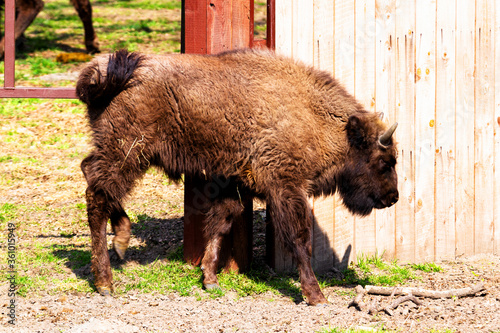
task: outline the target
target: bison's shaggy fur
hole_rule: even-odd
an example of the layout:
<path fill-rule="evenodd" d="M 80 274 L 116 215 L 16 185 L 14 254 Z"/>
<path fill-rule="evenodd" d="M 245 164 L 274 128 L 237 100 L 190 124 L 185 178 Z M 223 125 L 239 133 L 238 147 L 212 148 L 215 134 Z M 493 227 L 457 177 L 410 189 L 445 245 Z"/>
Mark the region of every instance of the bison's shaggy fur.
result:
<path fill-rule="evenodd" d="M 214 56 L 186 55 L 157 56 L 120 51 L 112 55 L 97 58 L 83 69 L 77 84 L 77 95 L 88 107 L 88 117 L 93 134 L 93 150 L 81 165 L 88 183 L 87 196 L 88 217 L 92 239 L 92 266 L 98 291 L 104 295 L 112 290 L 111 272 L 106 244 L 106 222 L 110 219 L 115 233 L 114 248 L 122 258 L 130 237 L 130 222 L 121 205 L 136 181 L 152 166 L 160 168 L 172 179 L 179 180 L 183 174 L 200 177 L 215 176 L 223 186 L 206 212 L 205 236 L 208 242 L 203 261 L 205 287 L 217 286 L 216 270 L 219 246 L 222 238 L 230 230 L 233 219 L 242 213 L 241 195 L 256 197 L 266 201 L 278 236 L 291 252 L 298 265 L 303 293 L 310 304 L 326 303 L 310 265 L 312 213 L 307 198 L 333 194 L 337 189 L 349 210 L 356 214 L 367 215 L 374 208 L 388 207 L 397 201 L 396 150 L 390 132 L 381 138 L 386 129 L 378 115 L 367 111 L 330 75 L 265 51 L 242 50 L 222 53 Z"/>

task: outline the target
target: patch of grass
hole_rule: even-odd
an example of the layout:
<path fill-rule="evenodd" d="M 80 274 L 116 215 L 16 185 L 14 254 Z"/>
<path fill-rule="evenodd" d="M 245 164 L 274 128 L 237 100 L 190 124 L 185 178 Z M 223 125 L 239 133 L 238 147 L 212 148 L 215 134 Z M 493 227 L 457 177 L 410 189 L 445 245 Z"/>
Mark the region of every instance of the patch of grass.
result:
<path fill-rule="evenodd" d="M 151 10 L 168 9 L 172 10 L 173 9 L 181 9 L 181 5 L 182 5 L 181 1 L 172 0 L 168 1 L 158 0 L 144 1 L 146 0 L 127 1 L 121 0 L 122 1 L 99 0 L 92 3 L 106 5 L 106 7 L 117 8 L 145 9 Z"/>
<path fill-rule="evenodd" d="M 16 217 L 18 208 L 16 205 L 9 203 L 4 203 L 0 205 L 0 225 L 5 225 L 3 224 L 12 220 Z"/>
<path fill-rule="evenodd" d="M 409 265 L 415 270 L 417 270 L 422 271 L 427 273 L 434 272 L 442 272 L 443 270 L 443 268 L 436 264 L 431 262 L 432 263 L 427 263 L 413 264 Z"/>
<path fill-rule="evenodd" d="M 24 244 L 18 247 L 16 259 L 17 259 L 18 274 L 16 281 L 19 288 L 17 292 L 19 296 L 23 297 L 44 291 L 52 294 L 62 292 L 91 292 L 92 288 L 88 281 L 80 277 L 68 276 L 68 268 L 75 269 L 81 268 L 89 263 L 90 259 L 90 252 L 86 251 L 81 251 L 77 245 L 60 245 L 52 244 L 47 241 L 40 241 L 28 245 Z"/>
<path fill-rule="evenodd" d="M 67 71 L 70 67 L 69 65 L 56 62 L 55 59 L 47 58 L 42 58 L 36 57 L 38 58 L 28 58 L 22 62 L 30 67 L 31 75 L 35 76 L 39 76 L 53 73 L 58 72 L 63 72 Z"/>
<path fill-rule="evenodd" d="M 2 118 L 7 119 L 12 119 L 16 120 L 22 118 L 26 114 L 35 110 L 39 102 L 40 104 L 40 99 L 36 99 L 32 98 L 31 99 L 11 98 L 3 99 L 1 104 L 0 102 L 0 125 L 2 122 Z"/>
<path fill-rule="evenodd" d="M 408 281 L 416 278 L 414 271 L 410 265 L 399 265 L 397 261 L 394 261 L 389 263 L 384 261 L 380 255 L 367 256 L 359 255 L 356 264 L 352 264 L 343 272 L 344 278 L 340 280 L 336 279 L 326 279 L 322 282 L 321 287 L 345 285 L 374 285 L 393 286 L 400 285 Z"/>
<path fill-rule="evenodd" d="M 149 265 L 137 265 L 130 267 L 121 268 L 115 271 L 114 275 L 119 284 L 123 283 L 123 288 L 118 289 L 117 292 L 126 292 L 130 290 L 139 290 L 142 292 L 151 292 L 166 293 L 174 291 L 183 296 L 191 295 L 192 289 L 195 285 L 201 288 L 200 276 L 201 278 L 201 269 L 192 267 L 192 266 L 181 261 L 174 260 L 168 261 L 156 261 Z"/>

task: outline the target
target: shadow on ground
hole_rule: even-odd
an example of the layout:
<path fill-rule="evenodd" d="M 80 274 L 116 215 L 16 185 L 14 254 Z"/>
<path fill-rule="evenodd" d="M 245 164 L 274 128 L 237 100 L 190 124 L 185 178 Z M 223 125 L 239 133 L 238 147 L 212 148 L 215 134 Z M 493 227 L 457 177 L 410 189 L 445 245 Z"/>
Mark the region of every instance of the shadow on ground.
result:
<path fill-rule="evenodd" d="M 153 265 L 157 262 L 176 261 L 180 263 L 184 263 L 182 256 L 183 240 L 183 218 L 160 219 L 146 215 L 138 215 L 136 223 L 132 223 L 132 234 L 136 241 L 131 241 L 124 260 L 120 260 L 113 249 L 109 250 L 111 264 L 114 269 L 119 270 L 131 262 L 144 266 Z M 265 284 L 297 303 L 302 303 L 303 299 L 298 281 L 298 275 L 296 271 L 284 274 L 278 274 L 266 264 L 265 241 L 266 227 L 265 210 L 255 210 L 254 215 L 254 231 L 253 261 L 249 271 L 241 274 L 256 282 Z M 78 278 L 87 280 L 94 289 L 90 263 L 91 256 L 90 251 L 83 249 L 83 245 L 77 247 L 73 245 L 55 245 L 52 253 L 60 259 L 67 259 L 66 266 L 73 271 Z M 317 277 L 322 286 L 340 285 L 353 286 L 357 283 L 363 283 L 352 269 L 345 269 L 341 272 L 333 267 L 325 274 Z M 202 288 L 202 273 L 199 269 L 199 287 Z M 108 244 L 114 235 L 108 233 Z M 336 258 L 337 262 L 345 262 L 344 258 Z M 75 235 L 65 235 L 60 237 L 69 238 Z"/>

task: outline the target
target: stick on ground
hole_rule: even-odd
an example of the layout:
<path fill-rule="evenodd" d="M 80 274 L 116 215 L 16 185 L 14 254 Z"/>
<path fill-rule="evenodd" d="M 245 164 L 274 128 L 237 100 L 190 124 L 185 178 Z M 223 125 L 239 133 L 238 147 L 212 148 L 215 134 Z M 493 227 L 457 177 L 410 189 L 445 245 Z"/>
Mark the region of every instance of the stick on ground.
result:
<path fill-rule="evenodd" d="M 478 293 L 485 290 L 484 284 L 482 282 L 471 287 L 466 288 L 445 290 L 443 291 L 429 290 L 417 288 L 407 287 L 397 288 L 395 295 L 410 294 L 416 297 L 435 298 L 433 299 L 442 298 L 461 297 L 474 296 Z M 368 285 L 365 288 L 365 293 L 375 295 L 383 295 L 390 296 L 395 288 Z"/>

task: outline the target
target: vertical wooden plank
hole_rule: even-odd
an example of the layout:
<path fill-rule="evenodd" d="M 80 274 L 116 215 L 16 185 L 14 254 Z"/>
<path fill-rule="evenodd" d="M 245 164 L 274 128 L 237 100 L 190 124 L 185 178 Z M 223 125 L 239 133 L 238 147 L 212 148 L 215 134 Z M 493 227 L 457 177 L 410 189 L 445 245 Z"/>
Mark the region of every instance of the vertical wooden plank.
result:
<path fill-rule="evenodd" d="M 355 39 L 355 9 L 353 1 L 340 1 L 335 1 L 334 16 L 334 20 L 335 24 L 334 31 L 335 44 L 334 48 L 335 62 L 334 72 L 335 76 L 346 88 L 351 94 L 354 94 L 354 79 Z"/>
<path fill-rule="evenodd" d="M 435 46 L 436 0 L 421 0 L 416 6 L 416 50 L 415 123 L 416 134 L 415 143 L 416 147 L 415 166 L 415 195 L 417 200 L 415 210 L 416 254 L 415 261 L 421 261 L 434 260 L 435 256 L 434 246 L 435 208 L 435 190 L 434 186 L 435 174 L 435 82 L 436 78 L 435 57 Z"/>
<path fill-rule="evenodd" d="M 455 127 L 455 60 L 456 56 L 455 49 L 455 9 L 455 1 L 437 1 L 436 56 L 436 139 L 436 190 L 435 205 L 436 213 L 435 237 L 436 259 L 455 259 Z"/>
<path fill-rule="evenodd" d="M 376 59 L 375 59 L 377 31 L 376 27 L 377 23 L 375 17 L 375 0 L 357 0 L 355 10 L 355 31 L 356 35 L 355 44 L 355 96 L 358 101 L 362 103 L 366 110 L 375 112 L 375 67 Z"/>
<path fill-rule="evenodd" d="M 298 0 L 287 1 L 285 0 L 275 0 L 275 22 L 276 40 L 275 38 L 276 53 L 291 57 L 293 56 L 294 41 L 293 37 L 294 37 L 293 31 L 296 24 L 296 19 L 293 15 L 293 9 L 298 6 Z M 277 242 L 275 235 L 274 227 L 272 223 L 268 223 L 266 229 L 266 259 L 270 266 L 274 268 L 276 272 L 288 272 L 294 270 L 296 266 L 292 259 L 291 254 L 283 250 L 283 245 Z M 266 214 L 269 221 L 271 215 L 268 207 Z"/>
<path fill-rule="evenodd" d="M 6 0 L 4 6 L 4 25 L 5 29 L 4 42 L 5 43 L 4 48 L 4 89 L 13 89 L 15 86 L 15 0 Z"/>
<path fill-rule="evenodd" d="M 354 2 L 350 1 L 335 1 L 334 15 L 335 27 L 335 47 L 334 72 L 336 77 L 345 87 L 351 94 L 354 94 L 355 80 L 354 74 L 355 44 L 355 11 Z M 355 218 L 344 208 L 338 195 L 335 195 L 335 229 L 334 250 L 335 254 L 341 261 L 335 264 L 340 268 L 346 268 L 353 258 L 354 250 L 354 241 L 353 234 L 355 227 Z"/>
<path fill-rule="evenodd" d="M 334 245 L 335 217 L 335 199 L 333 195 L 329 197 L 314 199 L 312 203 L 315 220 L 313 227 L 312 242 L 313 250 L 312 261 L 313 269 L 318 272 L 324 271 L 331 268 L 333 264 L 342 261 L 338 258 L 334 258 L 334 254 L 333 249 Z M 314 57 L 314 67 L 333 73 L 334 41 L 334 2 L 330 0 L 314 0 L 314 37 L 313 43 Z"/>
<path fill-rule="evenodd" d="M 294 5 L 297 0 L 276 0 L 275 3 L 275 24 L 276 38 L 275 40 L 276 52 L 283 55 L 291 57 L 292 55 L 292 33 L 293 25 L 292 8 L 296 5 Z"/>
<path fill-rule="evenodd" d="M 396 9 L 396 97 L 395 117 L 399 124 L 395 136 L 398 146 L 398 161 L 397 166 L 398 184 L 400 195 L 399 200 L 395 207 L 396 211 L 396 233 L 395 245 L 396 257 L 403 262 L 413 262 L 415 257 L 415 197 L 414 193 L 415 179 L 414 165 L 415 157 L 415 131 L 414 127 L 415 121 L 414 115 L 415 101 L 415 0 L 401 1 Z"/>
<path fill-rule="evenodd" d="M 253 41 L 253 0 L 233 0 L 232 5 L 231 32 L 232 30 L 231 43 L 231 49 L 243 48 L 251 46 Z"/>
<path fill-rule="evenodd" d="M 495 3 L 495 38 L 494 36 L 495 44 L 495 118 L 496 122 L 494 122 L 495 134 L 495 191 L 494 208 L 495 212 L 494 219 L 494 249 L 493 251 L 495 255 L 500 255 L 500 4 Z"/>
<path fill-rule="evenodd" d="M 312 266 L 316 273 L 324 273 L 331 270 L 334 264 L 339 262 L 340 260 L 334 256 L 333 246 L 334 234 L 334 224 L 335 218 L 334 214 L 335 208 L 335 203 L 333 195 L 312 200 L 311 201 L 313 209 L 314 218 L 312 238 L 312 244 L 313 248 L 312 257 Z"/>
<path fill-rule="evenodd" d="M 375 112 L 375 59 L 376 31 L 375 8 L 375 0 L 358 0 L 355 4 L 355 84 L 354 91 L 356 99 L 363 105 L 366 110 Z M 376 214 L 371 214 L 366 217 L 355 217 L 355 228 L 354 232 L 355 244 L 355 256 L 362 254 L 367 255 L 375 254 L 376 250 L 376 223 L 375 218 Z"/>
<path fill-rule="evenodd" d="M 203 188 L 206 183 L 188 176 L 185 178 L 184 189 L 184 229 L 183 234 L 184 260 L 193 265 L 199 265 L 203 257 L 206 242 L 203 231 L 204 217 L 202 211 L 208 206 L 208 201 L 206 197 L 203 193 Z"/>
<path fill-rule="evenodd" d="M 232 11 L 233 7 L 232 4 L 233 0 L 230 0 L 230 4 L 228 5 L 226 0 L 211 0 L 208 2 L 207 17 L 207 36 L 208 34 L 207 49 L 209 54 L 217 53 L 218 52 L 231 49 L 232 31 L 233 33 L 232 24 Z"/>
<path fill-rule="evenodd" d="M 267 11 L 266 42 L 266 46 L 270 49 L 275 50 L 276 46 L 275 40 L 276 34 L 276 20 L 275 22 L 276 16 L 276 11 L 275 0 L 267 0 Z"/>
<path fill-rule="evenodd" d="M 384 112 L 385 120 L 391 123 L 396 122 L 395 115 L 395 59 L 395 24 L 396 8 L 399 1 L 393 0 L 377 0 L 375 3 L 375 14 L 377 24 L 376 39 L 376 81 L 375 110 L 378 112 Z M 376 211 L 376 246 L 379 254 L 383 253 L 385 259 L 390 260 L 395 257 L 395 206 L 381 211 Z"/>
<path fill-rule="evenodd" d="M 456 39 L 456 114 L 456 164 L 455 187 L 456 199 L 456 256 L 474 254 L 474 145 L 474 115 L 475 111 L 474 98 L 475 43 L 474 39 L 475 21 L 475 2 L 468 0 L 456 0 L 456 28 L 457 32 Z"/>
<path fill-rule="evenodd" d="M 313 65 L 314 61 L 314 50 L 313 46 L 314 40 L 314 29 L 313 31 L 314 23 L 314 10 L 313 1 L 307 0 L 297 0 L 293 2 L 293 27 L 292 31 L 293 35 L 292 55 L 294 59 L 300 60 L 306 64 Z"/>
<path fill-rule="evenodd" d="M 229 5 L 223 0 L 200 1 L 183 0 L 182 34 L 183 52 L 204 54 L 218 52 L 236 47 L 249 47 L 252 40 L 251 36 L 250 11 L 251 0 L 232 0 Z M 210 181 L 186 175 L 184 204 L 185 208 L 184 223 L 184 257 L 186 261 L 196 265 L 200 263 L 203 255 L 206 242 L 203 236 L 204 222 L 205 217 L 203 213 L 215 198 L 206 193 L 207 187 L 220 185 Z M 252 256 L 252 232 L 253 204 L 252 199 L 244 200 L 245 209 L 244 213 L 239 220 L 235 221 L 231 232 L 225 237 L 221 252 L 221 265 L 233 270 L 245 270 L 249 267 Z"/>
<path fill-rule="evenodd" d="M 334 1 L 328 0 L 314 0 L 314 46 L 313 44 L 314 51 L 314 67 L 325 70 L 333 74 L 334 68 Z"/>
<path fill-rule="evenodd" d="M 476 70 L 475 93 L 475 176 L 475 225 L 474 229 L 475 245 L 475 253 L 493 253 L 493 241 L 494 229 L 492 199 L 494 195 L 493 168 L 493 157 L 494 141 L 493 134 L 494 114 L 494 60 L 494 2 L 485 0 L 476 0 Z"/>
<path fill-rule="evenodd" d="M 241 216 L 234 220 L 231 231 L 224 239 L 221 248 L 219 266 L 224 268 L 226 270 L 231 270 L 237 272 L 244 272 L 250 269 L 250 267 L 253 257 L 253 198 L 243 193 L 242 202 L 244 206 L 244 211 Z"/>

